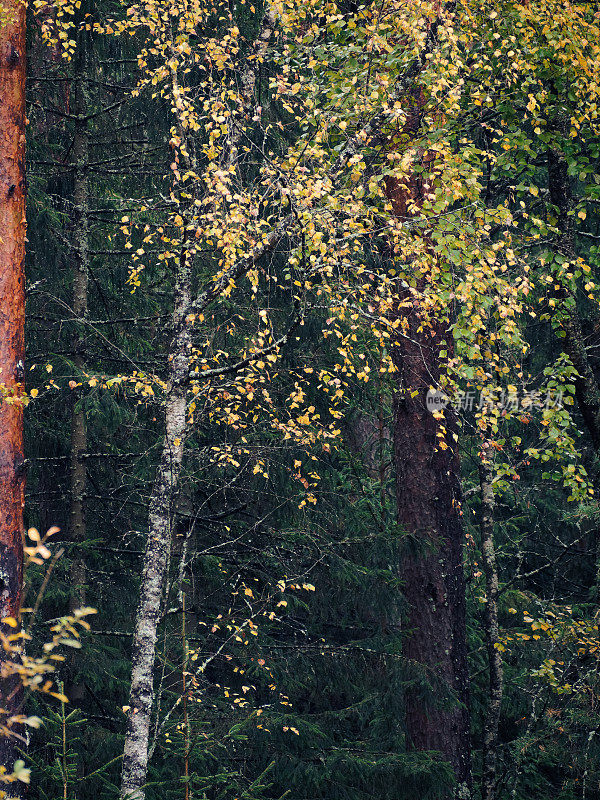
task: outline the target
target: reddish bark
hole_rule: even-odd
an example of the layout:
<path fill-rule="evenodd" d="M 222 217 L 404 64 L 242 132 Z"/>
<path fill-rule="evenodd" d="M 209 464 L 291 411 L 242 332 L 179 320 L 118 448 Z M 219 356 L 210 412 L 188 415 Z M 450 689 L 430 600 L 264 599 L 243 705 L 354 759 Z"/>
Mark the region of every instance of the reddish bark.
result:
<path fill-rule="evenodd" d="M 24 479 L 22 386 L 24 353 L 24 313 L 25 195 L 25 6 L 17 0 L 3 2 L 3 17 L 0 36 L 0 384 L 2 395 L 0 406 L 0 618 L 19 618 L 21 601 L 23 560 L 23 517 Z M 17 676 L 4 674 L 0 679 L 0 707 L 3 711 L 2 722 L 20 710 L 22 692 Z M 0 741 L 0 763 L 11 773 L 15 757 L 15 739 L 3 737 Z M 0 665 L 5 673 L 11 671 L 4 666 L 12 657 L 0 649 Z M 2 625 L 3 634 L 15 629 Z"/>
<path fill-rule="evenodd" d="M 427 407 L 426 396 L 429 388 L 438 386 L 445 359 L 440 352 L 452 350 L 451 335 L 444 320 L 423 320 L 418 298 L 399 286 L 396 310 L 404 323 L 393 351 L 397 387 L 394 406 L 394 456 L 396 475 L 398 523 L 413 540 L 399 567 L 407 605 L 404 654 L 418 678 L 406 696 L 406 727 L 409 746 L 417 750 L 437 750 L 444 756 L 453 768 L 456 779 L 455 798 L 469 798 L 471 788 L 465 593 L 462 551 L 464 537 L 460 506 L 460 467 L 455 437 L 456 423 L 453 410 L 447 408 L 443 422 L 438 421 Z M 421 210 L 426 173 L 409 175 L 402 183 L 387 177 L 385 187 L 396 216 L 405 219 Z M 411 101 L 410 112 L 402 133 L 415 134 L 419 129 L 425 101 L 421 90 L 416 89 Z M 433 157 L 425 152 L 420 156 L 423 166 L 432 165 Z M 446 429 L 443 438 L 439 437 L 442 423 Z"/>

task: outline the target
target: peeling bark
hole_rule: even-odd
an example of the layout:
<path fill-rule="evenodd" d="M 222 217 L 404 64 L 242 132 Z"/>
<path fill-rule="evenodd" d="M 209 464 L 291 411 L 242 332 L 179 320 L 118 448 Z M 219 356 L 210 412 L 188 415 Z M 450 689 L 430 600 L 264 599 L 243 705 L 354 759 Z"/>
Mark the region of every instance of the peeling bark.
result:
<path fill-rule="evenodd" d="M 169 362 L 170 377 L 165 407 L 165 437 L 150 502 L 147 541 L 134 634 L 132 654 L 132 675 L 121 781 L 121 799 L 143 800 L 148 764 L 148 751 L 150 724 L 154 696 L 153 681 L 157 635 L 174 523 L 175 500 L 183 458 L 186 429 L 186 398 L 189 369 L 190 333 L 186 318 L 191 302 L 190 267 L 185 249 L 180 259 L 175 290 L 173 320 L 174 333 L 170 347 Z"/>
<path fill-rule="evenodd" d="M 0 380 L 2 396 L 0 408 L 0 618 L 12 617 L 18 620 L 20 615 L 23 574 L 23 509 L 25 474 L 23 447 L 23 408 L 21 399 L 24 370 L 24 267 L 26 227 L 25 212 L 25 6 L 15 0 L 7 0 L 3 5 L 3 15 L 7 15 L 0 32 Z M 0 650 L 0 720 L 4 725 L 11 716 L 20 712 L 22 697 L 22 688 L 18 677 L 10 672 L 10 656 Z M 0 737 L 0 764 L 11 774 L 16 757 L 14 737 Z M 13 797 L 20 794 L 20 787 L 14 783 L 11 788 Z M 3 633 L 15 633 L 14 629 L 0 624 Z M 13 726 L 13 733 L 22 732 Z"/>

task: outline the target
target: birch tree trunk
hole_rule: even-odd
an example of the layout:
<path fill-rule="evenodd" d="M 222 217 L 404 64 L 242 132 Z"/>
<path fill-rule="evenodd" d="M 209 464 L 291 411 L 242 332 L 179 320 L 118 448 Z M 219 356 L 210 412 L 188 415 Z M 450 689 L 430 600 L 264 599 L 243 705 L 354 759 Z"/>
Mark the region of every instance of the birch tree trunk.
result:
<path fill-rule="evenodd" d="M 165 433 L 161 455 L 150 501 L 147 540 L 133 642 L 131 683 L 121 782 L 121 797 L 133 800 L 143 800 L 148 764 L 148 751 L 150 724 L 154 693 L 153 682 L 157 636 L 174 522 L 174 503 L 182 464 L 186 431 L 186 399 L 189 369 L 190 333 L 186 318 L 191 303 L 190 266 L 185 245 L 179 263 L 175 289 L 173 319 L 173 335 L 169 353 L 169 384 L 165 407 Z"/>
<path fill-rule="evenodd" d="M 132 678 L 122 774 L 121 797 L 133 800 L 143 800 L 148 764 L 150 719 L 153 702 L 153 674 L 160 609 L 172 536 L 173 518 L 173 500 L 177 490 L 183 457 L 186 428 L 186 391 L 189 374 L 190 331 L 186 319 L 192 308 L 189 258 L 184 245 L 177 277 L 173 319 L 174 335 L 169 356 L 171 376 L 165 411 L 166 433 L 150 504 L 148 537 L 134 637 L 132 661 Z M 230 168 L 238 169 L 239 145 L 245 120 L 252 106 L 259 66 L 265 54 L 275 22 L 274 10 L 267 4 L 258 34 L 240 78 L 241 120 L 230 129 L 227 162 Z M 187 168 L 193 168 L 192 148 L 187 145 L 182 151 Z M 172 72 L 174 95 L 178 87 L 177 72 Z M 183 127 L 178 126 L 182 140 L 186 139 Z"/>
<path fill-rule="evenodd" d="M 0 386 L 1 390 L 0 407 L 0 620 L 10 616 L 18 621 L 20 614 L 23 573 L 23 508 L 25 473 L 23 447 L 23 408 L 21 399 L 24 370 L 24 266 L 26 229 L 25 208 L 25 6 L 17 0 L 6 0 L 3 4 L 3 18 L 0 30 Z M 11 655 L 0 649 L 0 722 L 5 725 L 21 709 L 22 686 L 10 668 Z M 0 737 L 0 764 L 11 774 L 16 756 L 14 737 Z M 16 631 L 3 623 L 0 627 L 3 633 Z M 18 784 L 12 784 L 12 796 L 19 796 Z M 13 733 L 19 733 L 18 726 L 12 726 Z"/>

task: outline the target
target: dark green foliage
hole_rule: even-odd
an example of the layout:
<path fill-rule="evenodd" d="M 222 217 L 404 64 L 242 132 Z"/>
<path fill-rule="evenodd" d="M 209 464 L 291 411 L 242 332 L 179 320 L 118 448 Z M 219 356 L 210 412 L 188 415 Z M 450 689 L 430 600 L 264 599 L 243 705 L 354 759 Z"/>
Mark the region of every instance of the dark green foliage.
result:
<path fill-rule="evenodd" d="M 436 687 L 402 657 L 403 598 L 396 570 L 403 554 L 420 546 L 396 525 L 390 432 L 391 388 L 379 379 L 353 387 L 338 449 L 308 457 L 260 418 L 243 434 L 200 416 L 191 433 L 180 489 L 172 504 L 176 524 L 154 681 L 158 697 L 147 798 L 184 798 L 183 775 L 188 758 L 190 795 L 197 800 L 437 800 L 452 783 L 451 770 L 437 753 L 411 752 L 406 747 L 403 713 L 405 688 L 418 685 L 424 698 L 436 697 Z M 43 643 L 51 620 L 67 612 L 73 600 L 72 563 L 82 553 L 87 569 L 86 604 L 99 609 L 82 650 L 66 660 L 57 673 L 72 701 L 68 706 L 38 698 L 29 710 L 45 720 L 28 750 L 34 772 L 31 796 L 47 800 L 70 800 L 106 800 L 117 797 L 130 672 L 130 645 L 147 525 L 148 502 L 162 441 L 161 398 L 140 397 L 128 387 L 89 386 L 91 375 L 165 375 L 172 290 L 171 266 L 157 259 L 144 275 L 141 290 L 130 293 L 130 256 L 119 233 L 120 220 L 153 196 L 145 220 L 150 227 L 160 224 L 169 164 L 169 118 L 162 100 L 129 96 L 137 78 L 133 43 L 87 36 L 85 74 L 44 48 L 30 25 L 28 323 L 29 377 L 41 397 L 27 416 L 28 491 L 25 522 L 42 530 L 60 525 L 53 547 L 65 549 L 46 588 L 32 634 Z M 571 618 L 598 632 L 597 507 L 569 504 L 567 494 L 539 462 L 521 463 L 524 448 L 538 443 L 540 430 L 518 428 L 523 443 L 513 444 L 518 429 L 510 420 L 502 430 L 506 459 L 519 466 L 519 481 L 503 480 L 498 491 L 496 539 L 501 588 L 500 618 L 505 644 L 505 690 L 500 727 L 499 799 L 571 800 L 600 798 L 600 747 L 597 733 L 598 653 L 565 632 L 537 639 L 526 619 Z M 465 415 L 461 436 L 472 683 L 471 710 L 477 787 L 488 689 L 484 629 L 477 466 L 479 440 L 472 416 Z M 73 120 L 69 112 L 70 92 L 78 80 L 87 83 L 89 100 L 90 272 L 87 320 L 72 319 Z M 295 331 L 284 356 L 286 370 L 267 387 L 279 411 L 304 366 L 330 368 L 337 344 L 322 337 L 323 320 L 318 309 Z M 69 428 L 72 409 L 86 412 L 86 541 L 69 539 Z M 249 289 L 215 310 L 213 347 L 237 351 L 253 331 L 248 309 L 257 302 Z M 259 287 L 282 331 L 290 320 L 292 275 L 276 252 L 269 267 L 279 282 Z M 528 320 L 529 371 L 540 375 L 562 352 L 551 327 Z M 264 101 L 269 147 L 278 152 L 298 133 L 284 108 Z M 489 179 L 491 195 L 514 203 L 511 166 L 500 163 Z M 210 449 L 225 444 L 247 448 L 237 466 L 214 463 Z M 259 163 L 259 132 L 249 132 L 254 145 L 240 167 L 245 183 L 255 180 Z M 196 287 L 214 272 L 214 253 L 204 251 L 195 266 Z M 242 35 L 251 41 L 258 19 L 241 4 L 236 10 Z M 581 298 L 588 336 L 596 348 L 598 312 Z M 33 604 L 43 582 L 44 568 L 29 569 L 27 602 Z M 298 508 L 309 492 L 301 479 L 316 471 L 315 503 Z M 115 4 L 88 5 L 95 20 L 120 11 Z M 573 156 L 573 164 L 598 164 L 598 148 Z M 80 333 L 86 370 L 75 367 L 74 332 Z M 365 262 L 378 267 L 385 258 L 374 248 L 363 253 Z M 525 167 L 532 181 L 544 167 L 541 155 Z M 325 416 L 328 404 L 314 391 L 308 399 Z M 376 376 L 378 354 L 360 342 Z M 265 62 L 259 82 L 266 88 L 273 66 Z M 585 181 L 586 171 L 572 168 L 573 180 Z M 268 476 L 253 471 L 260 456 Z M 237 320 L 234 336 L 225 332 L 231 319 Z M 598 248 L 583 246 L 593 261 Z M 182 702 L 184 670 L 188 695 Z"/>

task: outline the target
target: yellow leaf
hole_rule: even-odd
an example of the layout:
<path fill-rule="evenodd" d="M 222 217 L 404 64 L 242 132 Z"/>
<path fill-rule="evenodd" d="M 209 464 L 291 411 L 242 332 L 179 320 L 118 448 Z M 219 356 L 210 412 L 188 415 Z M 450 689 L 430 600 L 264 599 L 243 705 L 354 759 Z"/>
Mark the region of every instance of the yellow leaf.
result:
<path fill-rule="evenodd" d="M 38 530 L 34 528 L 30 528 L 27 533 L 28 537 L 33 541 L 36 542 L 40 542 L 41 540 L 40 534 L 39 534 Z"/>

